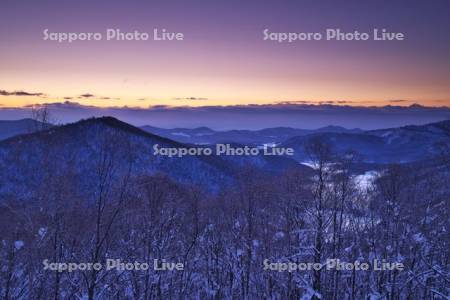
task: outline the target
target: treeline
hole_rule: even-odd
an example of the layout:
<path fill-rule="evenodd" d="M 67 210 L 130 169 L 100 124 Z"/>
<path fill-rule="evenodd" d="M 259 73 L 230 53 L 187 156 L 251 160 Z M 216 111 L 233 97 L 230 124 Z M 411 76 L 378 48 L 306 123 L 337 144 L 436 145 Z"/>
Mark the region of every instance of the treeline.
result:
<path fill-rule="evenodd" d="M 92 174 L 81 174 L 91 180 L 88 187 L 79 186 L 80 176 L 73 165 L 52 162 L 30 175 L 40 180 L 34 191 L 24 199 L 0 199 L 0 296 L 4 299 L 447 299 L 450 285 L 449 182 L 448 153 L 434 161 L 432 168 L 394 165 L 388 167 L 368 185 L 362 186 L 351 173 L 358 156 L 352 153 L 337 158 L 330 147 L 320 141 L 313 141 L 307 148 L 314 170 L 293 170 L 274 178 L 251 167 L 242 170 L 233 186 L 216 194 L 210 194 L 197 187 L 181 185 L 162 175 L 134 176 L 126 156 L 128 152 L 120 150 L 117 143 L 104 143 L 93 161 Z M 155 259 L 184 263 L 183 271 L 134 271 L 98 270 L 63 272 L 44 270 L 43 260 L 57 263 L 72 262 L 104 263 L 109 258 L 116 258 L 126 262 L 146 262 L 152 266 Z M 393 270 L 377 271 L 372 268 L 364 271 L 315 269 L 306 271 L 282 272 L 264 269 L 264 261 L 294 263 L 323 263 L 328 259 L 339 259 L 344 262 L 372 262 L 377 259 L 389 262 L 401 262 L 405 267 L 404 271 Z"/>

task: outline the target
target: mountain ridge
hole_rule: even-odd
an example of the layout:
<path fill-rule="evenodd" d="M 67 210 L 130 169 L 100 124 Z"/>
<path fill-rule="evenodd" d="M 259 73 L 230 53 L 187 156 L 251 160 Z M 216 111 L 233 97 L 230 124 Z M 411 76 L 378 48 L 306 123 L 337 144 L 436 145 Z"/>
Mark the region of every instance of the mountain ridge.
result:
<path fill-rule="evenodd" d="M 33 170 L 50 170 L 51 176 L 65 176 L 73 173 L 82 187 L 89 186 L 94 182 L 99 163 L 106 158 L 114 159 L 115 167 L 118 173 L 125 173 L 129 170 L 133 176 L 150 175 L 162 173 L 181 183 L 192 184 L 202 186 L 210 191 L 216 191 L 221 187 L 231 183 L 244 165 L 256 168 L 262 172 L 277 172 L 284 168 L 296 167 L 301 168 L 294 160 L 282 157 L 274 159 L 261 156 L 253 157 L 242 157 L 236 160 L 225 156 L 198 156 L 170 157 L 154 154 L 154 146 L 174 148 L 190 148 L 194 145 L 184 144 L 146 132 L 129 124 L 111 117 L 85 119 L 74 123 L 54 127 L 38 132 L 15 136 L 0 142 L 0 167 L 3 171 L 0 177 L 0 195 L 11 194 L 25 194 L 29 191 L 36 190 L 43 179 L 39 177 L 33 178 L 26 177 Z M 17 186 L 16 182 L 22 182 L 21 187 Z M 90 188 L 81 188 L 81 192 Z"/>

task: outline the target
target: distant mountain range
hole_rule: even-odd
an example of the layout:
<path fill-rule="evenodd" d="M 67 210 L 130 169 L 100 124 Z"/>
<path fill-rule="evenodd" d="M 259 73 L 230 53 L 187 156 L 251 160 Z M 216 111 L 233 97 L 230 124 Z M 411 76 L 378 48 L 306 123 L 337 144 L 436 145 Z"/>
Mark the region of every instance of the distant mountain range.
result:
<path fill-rule="evenodd" d="M 147 126 L 138 128 L 111 117 L 85 119 L 72 124 L 57 126 L 38 132 L 32 129 L 43 125 L 29 119 L 14 121 L 0 121 L 0 137 L 5 138 L 0 144 L 0 195 L 19 193 L 35 189 L 41 182 L 42 178 L 30 176 L 37 170 L 45 170 L 50 168 L 54 174 L 64 176 L 69 171 L 87 186 L 93 182 L 93 173 L 105 147 L 113 149 L 118 161 L 118 172 L 127 172 L 127 165 L 131 165 L 133 175 L 163 173 L 180 182 L 201 185 L 213 190 L 230 183 L 244 166 L 253 166 L 262 172 L 277 173 L 290 168 L 307 168 L 298 163 L 308 163 L 309 158 L 305 150 L 305 145 L 313 139 L 319 139 L 330 144 L 336 154 L 343 154 L 349 151 L 357 152 L 362 160 L 356 168 L 360 172 L 383 168 L 383 164 L 396 163 L 409 163 L 429 160 L 439 153 L 439 144 L 450 144 L 450 120 L 424 125 L 366 131 L 330 126 L 314 130 L 307 130 L 282 127 L 254 131 L 246 130 L 216 131 L 206 127 L 165 129 Z M 237 145 L 259 146 L 266 144 L 295 148 L 294 157 L 260 156 L 188 156 L 181 158 L 173 158 L 153 155 L 153 145 L 159 144 L 163 147 L 193 147 L 197 144 L 205 144 L 205 147 L 210 147 L 217 143 L 231 143 Z"/>
<path fill-rule="evenodd" d="M 202 144 L 233 143 L 237 143 L 249 145 L 256 145 L 278 143 L 285 141 L 291 137 L 302 136 L 317 133 L 323 133 L 327 132 L 338 133 L 359 133 L 363 131 L 360 129 L 348 129 L 338 126 L 329 126 L 317 129 L 310 130 L 306 129 L 299 129 L 287 127 L 276 127 L 253 131 L 249 130 L 240 130 L 218 131 L 213 130 L 207 127 L 200 127 L 192 129 L 182 128 L 166 129 L 149 126 L 144 126 L 140 129 L 183 143 Z"/>
<path fill-rule="evenodd" d="M 290 138 L 281 144 L 282 147 L 291 147 L 295 149 L 295 158 L 300 161 L 308 160 L 308 156 L 305 152 L 305 146 L 312 138 L 317 138 L 328 143 L 337 154 L 343 154 L 349 151 L 355 151 L 360 155 L 363 162 L 368 163 L 384 164 L 393 163 L 406 163 L 430 159 L 439 153 L 439 145 L 444 144 L 450 145 L 450 120 L 419 126 L 407 126 L 396 128 L 378 130 L 366 131 L 358 133 L 334 132 L 318 133 Z"/>

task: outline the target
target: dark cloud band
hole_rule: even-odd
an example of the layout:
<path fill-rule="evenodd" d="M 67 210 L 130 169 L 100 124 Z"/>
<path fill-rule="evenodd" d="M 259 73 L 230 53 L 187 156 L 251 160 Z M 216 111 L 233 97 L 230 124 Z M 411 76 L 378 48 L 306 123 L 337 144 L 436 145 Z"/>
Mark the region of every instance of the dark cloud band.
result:
<path fill-rule="evenodd" d="M 42 93 L 34 93 L 23 91 L 17 91 L 9 92 L 5 90 L 0 90 L 0 95 L 3 96 L 43 96 L 46 94 Z"/>

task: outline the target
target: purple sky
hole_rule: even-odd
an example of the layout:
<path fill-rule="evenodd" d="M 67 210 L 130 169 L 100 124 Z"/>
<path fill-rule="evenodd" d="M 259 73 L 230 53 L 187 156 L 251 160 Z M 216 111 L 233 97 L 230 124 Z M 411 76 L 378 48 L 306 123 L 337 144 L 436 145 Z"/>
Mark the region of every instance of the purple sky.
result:
<path fill-rule="evenodd" d="M 0 5 L 0 109 L 3 115 L 8 112 L 5 108 L 18 108 L 37 103 L 77 102 L 85 106 L 107 107 L 192 106 L 265 105 L 283 102 L 305 101 L 318 104 L 332 100 L 334 104 L 360 106 L 409 105 L 416 103 L 428 106 L 450 106 L 450 36 L 447 29 L 450 25 L 450 2 L 445 0 L 425 1 L 352 1 L 339 2 L 330 0 L 278 1 L 39 1 L 19 1 L 3 0 Z M 108 28 L 119 28 L 123 31 L 137 30 L 150 33 L 155 28 L 185 33 L 185 40 L 176 42 L 109 42 L 105 41 L 64 43 L 44 41 L 42 31 L 47 28 L 53 32 L 103 32 Z M 264 41 L 262 31 L 267 28 L 274 32 L 322 32 L 328 28 L 340 28 L 346 31 L 370 32 L 374 28 L 384 28 L 393 32 L 404 32 L 407 40 L 390 42 L 380 41 L 309 41 L 290 44 Z M 153 123 L 136 115 L 136 123 Z M 63 115 L 60 119 L 72 119 Z M 178 121 L 167 119 L 166 123 Z M 328 120 L 317 120 L 324 124 Z"/>

